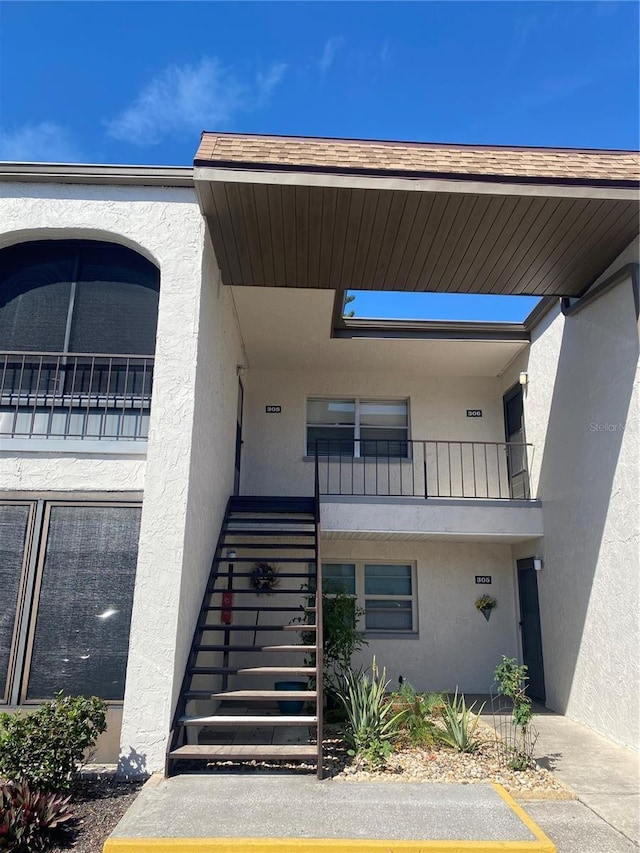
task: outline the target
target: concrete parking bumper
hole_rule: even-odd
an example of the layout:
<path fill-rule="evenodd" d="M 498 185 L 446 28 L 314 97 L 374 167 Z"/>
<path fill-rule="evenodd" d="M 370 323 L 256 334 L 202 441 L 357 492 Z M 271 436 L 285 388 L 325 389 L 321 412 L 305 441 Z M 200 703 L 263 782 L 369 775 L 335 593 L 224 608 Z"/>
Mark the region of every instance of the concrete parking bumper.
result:
<path fill-rule="evenodd" d="M 185 776 L 149 781 L 105 844 L 104 853 L 142 853 L 165 850 L 199 853 L 340 853 L 379 851 L 386 853 L 457 851 L 556 853 L 555 845 L 500 785 L 480 785 L 371 782 L 361 783 L 320 782 L 307 776 L 233 775 Z"/>

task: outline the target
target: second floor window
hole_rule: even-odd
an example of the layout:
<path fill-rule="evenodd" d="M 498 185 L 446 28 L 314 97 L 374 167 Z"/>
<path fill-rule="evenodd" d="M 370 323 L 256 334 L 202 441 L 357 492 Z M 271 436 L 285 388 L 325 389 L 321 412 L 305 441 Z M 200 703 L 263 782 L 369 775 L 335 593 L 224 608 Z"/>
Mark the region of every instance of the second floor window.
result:
<path fill-rule="evenodd" d="M 0 435 L 15 438 L 61 438 L 138 439 L 147 437 L 159 295 L 159 271 L 151 262 L 127 247 L 105 242 L 60 240 L 22 243 L 0 250 Z"/>
<path fill-rule="evenodd" d="M 408 400 L 373 400 L 361 398 L 324 398 L 316 397 L 307 399 L 307 455 L 314 455 L 317 449 L 319 454 L 325 456 L 333 455 L 355 457 L 408 457 Z"/>

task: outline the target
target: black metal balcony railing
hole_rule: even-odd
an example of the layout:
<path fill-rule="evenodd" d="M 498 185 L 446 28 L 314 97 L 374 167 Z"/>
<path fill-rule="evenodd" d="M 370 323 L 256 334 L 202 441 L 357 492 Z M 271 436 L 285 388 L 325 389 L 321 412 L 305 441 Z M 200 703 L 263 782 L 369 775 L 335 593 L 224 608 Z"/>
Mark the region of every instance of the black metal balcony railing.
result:
<path fill-rule="evenodd" d="M 316 441 L 316 465 L 319 493 L 325 496 L 435 497 L 487 499 L 530 499 L 529 464 L 533 445 L 521 443 L 425 440 L 366 440 L 351 442 L 337 439 Z"/>
<path fill-rule="evenodd" d="M 154 358 L 150 356 L 124 355 L 63 354 L 28 352 L 0 352 L 0 437 L 145 441 L 148 435 L 149 415 L 151 402 Z"/>

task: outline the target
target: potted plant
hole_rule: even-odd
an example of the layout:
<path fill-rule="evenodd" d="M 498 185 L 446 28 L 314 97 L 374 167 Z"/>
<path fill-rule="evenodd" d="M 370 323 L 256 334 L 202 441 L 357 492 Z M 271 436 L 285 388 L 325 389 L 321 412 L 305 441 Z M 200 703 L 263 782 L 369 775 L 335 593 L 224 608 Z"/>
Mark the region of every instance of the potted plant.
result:
<path fill-rule="evenodd" d="M 475 603 L 475 607 L 481 612 L 487 621 L 489 620 L 491 612 L 497 605 L 496 599 L 489 595 L 485 594 L 478 598 Z"/>

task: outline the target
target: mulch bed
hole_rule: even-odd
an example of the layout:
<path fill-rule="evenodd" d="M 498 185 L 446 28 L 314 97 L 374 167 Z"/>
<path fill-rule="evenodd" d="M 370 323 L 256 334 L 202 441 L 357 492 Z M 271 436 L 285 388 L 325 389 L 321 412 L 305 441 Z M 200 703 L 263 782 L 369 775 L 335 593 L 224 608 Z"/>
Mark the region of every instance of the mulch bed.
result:
<path fill-rule="evenodd" d="M 136 797 L 143 783 L 120 781 L 112 777 L 92 780 L 79 781 L 74 784 L 72 791 L 72 803 L 75 820 L 59 832 L 55 845 L 50 850 L 55 852 L 68 851 L 75 853 L 101 853 L 104 842 Z"/>

